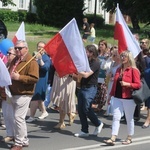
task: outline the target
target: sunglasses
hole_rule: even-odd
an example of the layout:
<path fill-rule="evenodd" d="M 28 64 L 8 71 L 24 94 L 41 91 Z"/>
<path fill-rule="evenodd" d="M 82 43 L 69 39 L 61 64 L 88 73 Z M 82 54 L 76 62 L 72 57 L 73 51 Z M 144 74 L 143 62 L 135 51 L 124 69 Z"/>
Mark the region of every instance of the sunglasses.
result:
<path fill-rule="evenodd" d="M 122 58 L 127 58 L 127 55 L 123 54 L 119 56 Z"/>
<path fill-rule="evenodd" d="M 140 42 L 140 44 L 143 44 L 147 42 L 145 42 Z"/>
<path fill-rule="evenodd" d="M 13 49 L 21 51 L 23 48 L 26 48 L 24 47 L 16 47 Z"/>
<path fill-rule="evenodd" d="M 16 54 L 9 52 L 7 52 L 7 55 L 12 55 L 10 54 L 15 55 L 16 55 Z"/>

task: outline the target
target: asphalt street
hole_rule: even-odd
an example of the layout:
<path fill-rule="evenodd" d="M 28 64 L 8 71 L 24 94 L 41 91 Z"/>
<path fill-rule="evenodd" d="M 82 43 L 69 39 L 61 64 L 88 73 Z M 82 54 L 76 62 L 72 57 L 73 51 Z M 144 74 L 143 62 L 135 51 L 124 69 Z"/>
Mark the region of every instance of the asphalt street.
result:
<path fill-rule="evenodd" d="M 104 139 L 108 139 L 111 135 L 111 127 L 112 117 L 104 117 L 104 111 L 102 111 L 98 113 L 97 114 L 99 118 L 104 124 L 104 126 L 101 132 L 98 136 L 94 136 L 90 135 L 89 137 L 83 138 L 78 138 L 74 136 L 74 133 L 79 132 L 81 127 L 80 124 L 79 117 L 77 116 L 74 122 L 71 127 L 68 124 L 68 116 L 65 117 L 66 128 L 62 130 L 57 130 L 53 128 L 58 122 L 59 120 L 59 113 L 48 108 L 49 116 L 43 120 L 38 120 L 38 119 L 32 123 L 27 123 L 28 131 L 28 135 L 30 142 L 29 147 L 25 148 L 22 149 L 27 150 L 111 150 L 145 150 L 149 149 L 150 143 L 150 128 L 142 129 L 141 127 L 146 117 L 146 110 L 141 112 L 141 117 L 140 121 L 136 122 L 135 123 L 135 134 L 133 138 L 133 143 L 127 146 L 123 145 L 122 145 L 121 141 L 125 139 L 127 135 L 127 130 L 125 121 L 122 121 L 121 124 L 119 134 L 115 146 L 106 146 L 103 142 Z M 4 150 L 9 149 L 13 142 L 8 143 L 4 143 L 0 142 L 0 150 Z M 0 128 L 0 140 L 4 137 L 6 136 L 6 132 L 1 126 Z M 90 123 L 89 124 L 89 130 L 90 134 L 94 131 L 95 127 Z M 40 116 L 41 112 L 37 110 L 36 117 Z"/>

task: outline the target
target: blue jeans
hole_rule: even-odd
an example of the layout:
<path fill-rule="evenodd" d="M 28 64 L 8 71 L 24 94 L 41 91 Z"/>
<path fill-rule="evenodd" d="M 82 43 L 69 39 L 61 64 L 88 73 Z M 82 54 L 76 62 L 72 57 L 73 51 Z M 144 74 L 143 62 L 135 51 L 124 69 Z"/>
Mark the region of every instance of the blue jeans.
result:
<path fill-rule="evenodd" d="M 78 94 L 78 111 L 81 124 L 81 131 L 87 133 L 88 133 L 88 123 L 87 116 L 93 124 L 97 127 L 101 124 L 101 123 L 100 119 L 99 121 L 96 115 L 91 107 L 97 91 L 97 87 L 93 87 L 95 86 L 88 88 L 81 88 Z"/>
<path fill-rule="evenodd" d="M 89 37 L 88 40 L 93 43 L 95 42 L 95 37 Z"/>

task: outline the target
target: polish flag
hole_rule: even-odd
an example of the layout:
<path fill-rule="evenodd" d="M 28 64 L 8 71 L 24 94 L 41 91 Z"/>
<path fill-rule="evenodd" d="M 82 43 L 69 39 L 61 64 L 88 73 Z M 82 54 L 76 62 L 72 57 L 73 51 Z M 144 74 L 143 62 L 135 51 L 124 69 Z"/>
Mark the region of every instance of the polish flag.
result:
<path fill-rule="evenodd" d="M 70 74 L 84 71 L 89 73 L 90 69 L 88 60 L 82 39 L 75 19 L 74 18 L 58 33 L 46 44 L 45 49 L 50 56 L 54 65 L 55 68 L 60 77 L 62 77 L 68 74 Z"/>
<path fill-rule="evenodd" d="M 17 40 L 24 40 L 25 42 L 25 29 L 24 22 L 22 22 L 18 30 L 12 40 L 14 44 L 15 44 Z"/>
<path fill-rule="evenodd" d="M 0 57 L 0 87 L 4 87 L 12 84 L 11 80 L 10 75 L 7 68 L 6 67 L 6 66 Z"/>
<path fill-rule="evenodd" d="M 114 39 L 118 40 L 118 49 L 120 54 L 123 51 L 127 50 L 131 51 L 134 57 L 134 58 L 140 53 L 141 49 L 138 42 L 137 42 L 135 38 L 128 27 L 118 6 L 117 4 L 116 19 L 116 21 L 114 35 Z"/>

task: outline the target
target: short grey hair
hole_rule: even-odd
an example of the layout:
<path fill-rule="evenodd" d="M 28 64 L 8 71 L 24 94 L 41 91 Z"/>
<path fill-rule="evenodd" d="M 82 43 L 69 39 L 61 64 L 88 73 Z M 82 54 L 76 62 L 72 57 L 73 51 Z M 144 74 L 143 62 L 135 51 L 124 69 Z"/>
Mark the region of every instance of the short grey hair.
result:
<path fill-rule="evenodd" d="M 16 43 L 16 45 L 22 43 L 25 45 L 23 46 L 28 48 L 28 45 L 26 41 L 22 40 L 18 40 Z"/>

